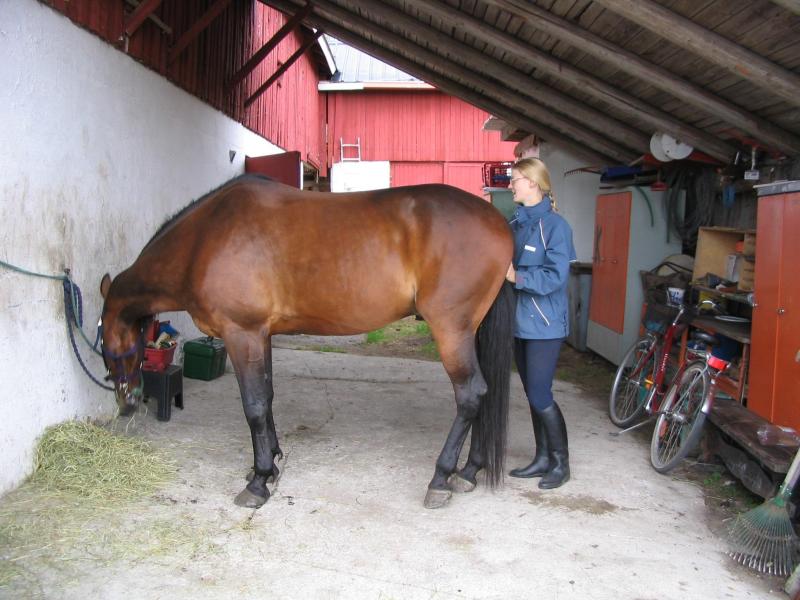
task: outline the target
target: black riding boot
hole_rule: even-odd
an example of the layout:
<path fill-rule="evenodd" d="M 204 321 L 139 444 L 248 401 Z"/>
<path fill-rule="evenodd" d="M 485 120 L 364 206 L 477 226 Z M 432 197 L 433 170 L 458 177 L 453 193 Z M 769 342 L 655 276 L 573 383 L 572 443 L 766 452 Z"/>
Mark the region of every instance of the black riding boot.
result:
<path fill-rule="evenodd" d="M 547 439 L 549 450 L 549 470 L 542 478 L 537 486 L 541 489 L 550 489 L 558 487 L 567 482 L 570 477 L 567 430 L 563 416 L 555 401 L 551 406 L 544 410 L 537 412 L 537 418 L 542 423 Z"/>
<path fill-rule="evenodd" d="M 529 478 L 540 477 L 547 473 L 549 464 L 548 447 L 547 437 L 545 433 L 542 421 L 538 417 L 533 407 L 530 407 L 531 417 L 535 439 L 535 455 L 533 461 L 527 466 L 514 469 L 509 472 L 509 476 L 520 478 Z"/>

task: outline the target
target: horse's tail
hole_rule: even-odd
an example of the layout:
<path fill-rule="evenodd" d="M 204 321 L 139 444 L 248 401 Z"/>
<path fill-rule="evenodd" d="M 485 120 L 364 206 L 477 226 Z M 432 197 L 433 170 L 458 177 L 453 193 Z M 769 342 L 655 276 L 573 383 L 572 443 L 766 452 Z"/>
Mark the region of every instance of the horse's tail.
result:
<path fill-rule="evenodd" d="M 487 481 L 490 487 L 495 487 L 502 481 L 507 437 L 507 420 L 509 404 L 511 366 L 513 358 L 513 331 L 515 312 L 515 297 L 511 284 L 504 282 L 496 298 L 478 329 L 477 338 L 477 351 L 480 368 L 489 389 L 481 401 L 478 418 L 476 423 L 484 467 L 487 475 Z"/>

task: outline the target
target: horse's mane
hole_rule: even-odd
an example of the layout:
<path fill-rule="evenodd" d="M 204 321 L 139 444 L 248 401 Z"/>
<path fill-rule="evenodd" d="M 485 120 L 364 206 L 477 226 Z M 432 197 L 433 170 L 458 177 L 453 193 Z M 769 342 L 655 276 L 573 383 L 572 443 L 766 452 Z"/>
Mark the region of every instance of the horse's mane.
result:
<path fill-rule="evenodd" d="M 163 232 L 171 225 L 204 201 L 213 196 L 219 191 L 229 185 L 242 181 L 257 179 L 269 181 L 275 181 L 274 179 L 266 175 L 254 173 L 249 173 L 237 176 L 225 182 L 198 198 L 194 200 L 167 219 L 157 230 L 144 247 L 146 248 Z"/>

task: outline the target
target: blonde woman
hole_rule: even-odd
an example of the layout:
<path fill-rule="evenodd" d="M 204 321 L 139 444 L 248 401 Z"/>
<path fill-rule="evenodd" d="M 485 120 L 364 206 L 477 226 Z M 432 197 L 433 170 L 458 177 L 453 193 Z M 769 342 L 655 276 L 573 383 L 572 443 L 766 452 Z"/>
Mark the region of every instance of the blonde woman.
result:
<path fill-rule="evenodd" d="M 526 478 L 541 477 L 538 487 L 542 489 L 556 488 L 568 481 L 570 476 L 567 431 L 562 413 L 553 399 L 552 384 L 560 348 L 568 333 L 568 301 L 567 288 L 570 262 L 576 260 L 571 227 L 556 211 L 548 171 L 541 159 L 527 158 L 514 163 L 510 186 L 516 203 L 520 204 L 510 224 L 514 233 L 515 251 L 506 278 L 514 285 L 517 297 L 515 333 L 515 359 L 530 407 L 535 440 L 535 454 L 532 462 L 527 466 L 511 470 L 510 476 Z"/>

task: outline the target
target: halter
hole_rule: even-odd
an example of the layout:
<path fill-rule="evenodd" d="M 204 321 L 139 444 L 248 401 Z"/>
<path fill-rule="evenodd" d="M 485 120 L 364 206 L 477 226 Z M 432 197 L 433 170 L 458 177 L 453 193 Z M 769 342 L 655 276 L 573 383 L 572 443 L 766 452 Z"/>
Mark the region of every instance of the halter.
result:
<path fill-rule="evenodd" d="M 123 362 L 124 359 L 137 354 L 143 347 L 143 331 L 141 331 L 136 343 L 126 351 L 119 354 L 109 351 L 105 349 L 102 340 L 103 338 L 102 333 L 103 327 L 101 319 L 98 325 L 98 333 L 101 343 L 101 351 L 103 356 L 113 361 L 117 368 L 117 372 L 122 374 L 112 378 L 110 369 L 106 378 L 112 380 L 122 393 L 128 395 L 129 382 L 132 377 L 134 372 L 126 373 Z M 139 385 L 130 392 L 137 398 L 143 397 L 143 389 L 144 381 L 140 374 L 139 381 Z M 141 375 L 143 363 L 143 357 L 136 369 Z"/>

